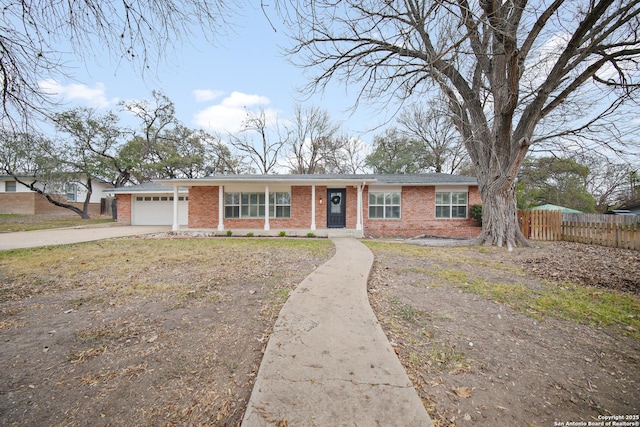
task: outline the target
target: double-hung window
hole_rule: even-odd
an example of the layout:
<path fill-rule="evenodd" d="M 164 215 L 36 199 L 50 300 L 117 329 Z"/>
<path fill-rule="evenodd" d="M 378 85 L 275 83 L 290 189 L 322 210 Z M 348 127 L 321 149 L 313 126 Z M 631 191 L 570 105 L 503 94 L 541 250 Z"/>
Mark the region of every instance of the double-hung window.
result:
<path fill-rule="evenodd" d="M 265 211 L 265 193 L 241 193 L 241 205 L 240 209 L 242 218 L 257 218 L 264 217 Z"/>
<path fill-rule="evenodd" d="M 399 219 L 401 216 L 401 192 L 369 192 L 369 218 L 376 219 Z"/>
<path fill-rule="evenodd" d="M 225 218 L 265 218 L 265 192 L 230 192 L 225 194 L 225 207 L 224 205 Z M 286 192 L 269 192 L 269 218 L 290 218 L 291 203 L 290 202 L 290 193 Z"/>
<path fill-rule="evenodd" d="M 435 207 L 436 211 L 435 214 L 436 218 L 467 218 L 468 195 L 467 192 L 436 192 L 435 197 Z"/>
<path fill-rule="evenodd" d="M 74 183 L 67 183 L 65 186 L 65 196 L 67 201 L 72 202 L 76 202 L 77 200 L 77 185 Z"/>
<path fill-rule="evenodd" d="M 269 194 L 269 212 L 270 218 L 290 218 L 291 203 L 290 200 L 290 193 L 286 192 L 274 192 Z"/>

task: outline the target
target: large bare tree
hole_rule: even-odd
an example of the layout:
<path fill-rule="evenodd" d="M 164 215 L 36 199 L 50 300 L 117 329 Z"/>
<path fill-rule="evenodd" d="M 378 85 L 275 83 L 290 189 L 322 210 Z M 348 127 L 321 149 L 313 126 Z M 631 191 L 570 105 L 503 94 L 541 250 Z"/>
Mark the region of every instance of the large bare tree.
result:
<path fill-rule="evenodd" d="M 153 72 L 158 62 L 170 48 L 180 42 L 188 42 L 189 37 L 198 31 L 210 40 L 225 30 L 227 24 L 225 20 L 242 0 L 213 0 L 209 1 L 191 0 L 92 0 L 70 1 L 30 0 L 8 0 L 3 2 L 0 17 L 0 123 L 3 127 L 21 125 L 50 112 L 54 105 L 52 99 L 40 85 L 42 80 L 73 76 L 73 71 L 69 64 L 78 58 L 109 55 L 112 63 L 119 65 L 124 62 L 130 62 L 141 69 Z"/>
<path fill-rule="evenodd" d="M 321 89 L 331 80 L 360 84 L 360 98 L 396 97 L 402 100 L 412 99 L 436 88 L 447 98 L 450 112 L 476 170 L 483 203 L 483 229 L 480 239 L 487 244 L 511 247 L 528 244 L 517 225 L 515 187 L 518 170 L 531 146 L 545 139 L 536 130 L 551 132 L 556 136 L 571 135 L 590 129 L 608 119 L 636 94 L 640 53 L 639 0 L 551 0 L 547 1 L 453 0 L 289 0 L 284 15 L 290 19 L 295 44 L 289 52 L 294 62 L 318 72 L 309 81 L 312 89 Z M 577 100 L 603 102 L 595 108 L 581 108 L 570 121 L 565 120 L 566 106 Z"/>

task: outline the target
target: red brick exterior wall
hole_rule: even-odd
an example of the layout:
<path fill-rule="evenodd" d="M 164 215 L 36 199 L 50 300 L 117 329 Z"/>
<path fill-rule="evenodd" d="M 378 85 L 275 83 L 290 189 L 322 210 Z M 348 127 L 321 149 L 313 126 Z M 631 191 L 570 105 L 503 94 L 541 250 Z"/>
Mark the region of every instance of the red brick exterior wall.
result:
<path fill-rule="evenodd" d="M 435 219 L 435 187 L 413 186 L 404 186 L 402 190 L 401 205 L 401 219 L 370 219 L 368 213 L 368 187 L 363 193 L 364 235 L 372 237 L 412 237 L 422 235 L 428 235 L 454 237 L 476 237 L 481 230 L 472 219 Z M 469 187 L 469 206 L 480 203 L 480 199 L 477 187 Z"/>
<path fill-rule="evenodd" d="M 349 186 L 346 189 L 346 228 L 352 229 L 356 229 L 357 219 L 357 187 Z"/>
<path fill-rule="evenodd" d="M 325 229 L 327 222 L 327 186 L 316 186 L 316 229 Z M 320 198 L 322 198 L 323 203 L 320 205 Z"/>
<path fill-rule="evenodd" d="M 132 197 L 134 197 L 130 194 L 116 194 L 117 202 L 117 221 L 124 223 L 131 223 L 132 217 L 131 219 Z"/>
<path fill-rule="evenodd" d="M 219 212 L 218 202 L 219 198 L 219 186 L 210 186 L 202 187 L 198 186 L 189 188 L 189 199 L 188 222 L 189 228 L 208 228 L 217 229 Z"/>
<path fill-rule="evenodd" d="M 479 190 L 480 189 L 476 186 L 471 186 L 473 187 L 469 187 L 469 205 L 470 207 L 477 204 L 482 204 L 481 196 Z"/>
<path fill-rule="evenodd" d="M 218 229 L 218 211 L 219 189 L 218 185 L 209 187 L 192 187 L 189 191 L 189 228 L 207 228 Z M 270 218 L 269 222 L 271 230 L 280 229 L 310 229 L 311 225 L 311 186 L 291 186 L 291 218 Z M 243 229 L 264 229 L 264 218 L 249 218 L 243 219 L 223 218 L 225 230 L 242 228 Z M 319 204 L 320 195 L 326 199 L 326 187 L 316 187 L 316 223 L 318 228 L 324 228 L 326 224 L 326 214 L 324 206 Z"/>

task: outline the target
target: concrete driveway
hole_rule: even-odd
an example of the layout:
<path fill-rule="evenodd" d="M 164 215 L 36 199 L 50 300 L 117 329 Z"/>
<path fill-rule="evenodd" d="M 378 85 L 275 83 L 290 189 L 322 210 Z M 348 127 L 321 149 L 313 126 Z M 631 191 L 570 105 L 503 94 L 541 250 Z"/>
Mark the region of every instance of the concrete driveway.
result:
<path fill-rule="evenodd" d="M 148 234 L 162 232 L 167 232 L 171 230 L 171 226 L 113 226 L 107 227 L 84 228 L 86 227 L 42 230 L 8 233 L 0 233 L 0 251 L 5 250 L 55 245 L 68 244 L 106 239 L 118 237 Z"/>

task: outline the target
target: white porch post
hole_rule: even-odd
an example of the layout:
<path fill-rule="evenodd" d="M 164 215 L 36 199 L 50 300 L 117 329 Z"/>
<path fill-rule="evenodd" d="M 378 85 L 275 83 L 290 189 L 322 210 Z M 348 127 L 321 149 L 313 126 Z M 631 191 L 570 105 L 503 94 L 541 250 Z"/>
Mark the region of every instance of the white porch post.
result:
<path fill-rule="evenodd" d="M 315 183 L 313 186 L 312 184 L 311 203 L 311 225 L 310 229 L 312 230 L 316 230 L 316 188 Z"/>
<path fill-rule="evenodd" d="M 362 225 L 363 209 L 363 199 L 362 201 L 363 193 L 363 188 L 364 184 L 362 185 L 358 185 L 357 188 L 357 215 L 356 230 L 361 230 L 363 229 Z"/>
<path fill-rule="evenodd" d="M 178 231 L 179 229 L 179 220 L 178 216 L 179 208 L 178 210 L 179 203 L 179 199 L 178 186 L 174 184 L 173 189 L 173 221 L 172 230 L 174 231 Z"/>
<path fill-rule="evenodd" d="M 265 217 L 264 230 L 270 230 L 269 215 L 269 187 L 267 184 L 265 187 Z"/>
<path fill-rule="evenodd" d="M 218 228 L 217 226 L 218 231 L 224 231 L 224 220 L 223 222 L 224 216 L 224 186 L 220 184 L 219 189 L 219 198 L 218 203 L 219 207 L 218 212 Z"/>

